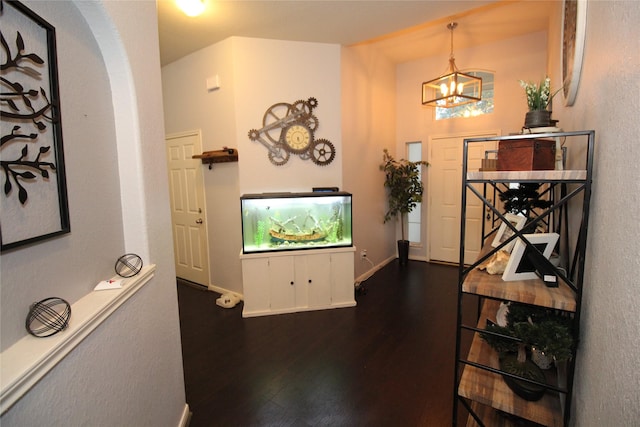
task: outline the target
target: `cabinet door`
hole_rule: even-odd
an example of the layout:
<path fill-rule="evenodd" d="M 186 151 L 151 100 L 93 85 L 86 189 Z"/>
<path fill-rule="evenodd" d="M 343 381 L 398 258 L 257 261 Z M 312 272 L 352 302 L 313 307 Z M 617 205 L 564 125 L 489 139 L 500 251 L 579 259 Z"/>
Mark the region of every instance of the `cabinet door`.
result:
<path fill-rule="evenodd" d="M 250 315 L 253 313 L 263 313 L 270 310 L 270 284 L 268 279 L 269 275 L 269 258 L 257 258 L 255 259 L 242 259 L 243 286 L 244 302 L 243 315 Z"/>
<path fill-rule="evenodd" d="M 268 281 L 270 285 L 270 303 L 271 310 L 283 310 L 290 309 L 296 306 L 296 287 L 294 269 L 294 257 L 286 256 L 269 257 L 269 264 L 268 275 L 265 276 L 265 280 L 268 276 Z"/>
<path fill-rule="evenodd" d="M 354 270 L 354 252 L 346 252 L 344 253 L 335 253 L 331 255 L 331 283 L 332 305 L 355 305 Z"/>
<path fill-rule="evenodd" d="M 296 299 L 299 307 L 304 306 L 311 308 L 329 307 L 331 304 L 331 256 L 328 254 L 316 254 L 296 257 L 296 278 L 300 285 L 297 289 L 299 295 Z"/>

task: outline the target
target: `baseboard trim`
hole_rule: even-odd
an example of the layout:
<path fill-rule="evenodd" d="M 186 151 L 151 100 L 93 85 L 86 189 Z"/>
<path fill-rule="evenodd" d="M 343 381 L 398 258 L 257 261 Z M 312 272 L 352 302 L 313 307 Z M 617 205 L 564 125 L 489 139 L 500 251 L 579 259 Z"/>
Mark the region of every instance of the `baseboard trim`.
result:
<path fill-rule="evenodd" d="M 223 294 L 231 293 L 232 294 L 243 300 L 243 294 L 226 289 L 212 284 L 204 285 L 197 283 L 178 277 L 176 278 L 179 284 L 183 284 L 187 286 L 190 286 L 197 289 L 202 290 L 214 292 L 222 295 Z"/>
<path fill-rule="evenodd" d="M 356 278 L 354 285 L 357 289 L 361 283 L 365 281 L 378 271 L 391 262 L 397 258 L 393 255 L 374 266 L 366 272 Z"/>
<path fill-rule="evenodd" d="M 192 415 L 188 404 L 186 402 L 185 404 L 179 422 L 178 427 L 187 427 L 189 426 Z"/>
<path fill-rule="evenodd" d="M 236 296 L 242 300 L 244 300 L 243 294 L 229 290 L 226 289 L 212 284 L 209 284 L 207 288 L 210 291 L 218 293 L 222 295 L 223 294 L 230 293 Z"/>
<path fill-rule="evenodd" d="M 208 286 L 206 285 L 191 281 L 180 277 L 176 277 L 177 283 L 181 284 L 195 288 L 195 289 L 206 290 L 208 289 Z"/>

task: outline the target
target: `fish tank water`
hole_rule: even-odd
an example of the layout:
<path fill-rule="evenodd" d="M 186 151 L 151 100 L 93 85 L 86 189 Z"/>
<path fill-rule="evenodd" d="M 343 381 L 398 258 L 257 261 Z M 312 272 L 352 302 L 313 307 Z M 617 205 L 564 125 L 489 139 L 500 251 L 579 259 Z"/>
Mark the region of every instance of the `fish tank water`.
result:
<path fill-rule="evenodd" d="M 278 193 L 246 194 L 241 197 L 242 228 L 243 240 L 243 253 L 250 253 L 321 248 L 344 247 L 352 247 L 352 195 L 347 192 Z"/>

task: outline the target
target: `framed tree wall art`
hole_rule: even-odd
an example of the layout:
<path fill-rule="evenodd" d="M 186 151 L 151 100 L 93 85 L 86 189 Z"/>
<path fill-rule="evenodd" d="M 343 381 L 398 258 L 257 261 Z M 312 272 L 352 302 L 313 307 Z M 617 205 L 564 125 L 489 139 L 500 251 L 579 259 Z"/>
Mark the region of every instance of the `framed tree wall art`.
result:
<path fill-rule="evenodd" d="M 2 188 L 0 195 L 0 232 L 1 252 L 70 232 L 70 227 L 64 162 L 57 66 L 55 28 L 20 2 L 0 0 L 0 109 L 1 119 L 0 172 Z"/>
<path fill-rule="evenodd" d="M 581 73 L 585 44 L 587 12 L 587 0 L 564 0 L 563 3 L 561 56 L 563 87 L 563 92 L 566 106 L 573 106 L 577 93 Z"/>

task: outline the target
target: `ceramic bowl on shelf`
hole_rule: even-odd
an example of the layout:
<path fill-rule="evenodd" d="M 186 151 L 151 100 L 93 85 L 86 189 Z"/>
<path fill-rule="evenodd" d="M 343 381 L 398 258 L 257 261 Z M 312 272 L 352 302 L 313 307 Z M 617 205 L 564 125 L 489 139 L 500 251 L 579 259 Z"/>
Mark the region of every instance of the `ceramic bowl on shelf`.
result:
<path fill-rule="evenodd" d="M 541 369 L 534 363 L 528 359 L 523 363 L 519 362 L 516 354 L 506 354 L 500 357 L 500 369 L 508 373 L 541 383 L 545 383 L 545 376 Z M 541 399 L 546 392 L 546 388 L 523 380 L 516 379 L 506 375 L 501 375 L 508 387 L 518 396 L 528 401 L 536 401 Z"/>

